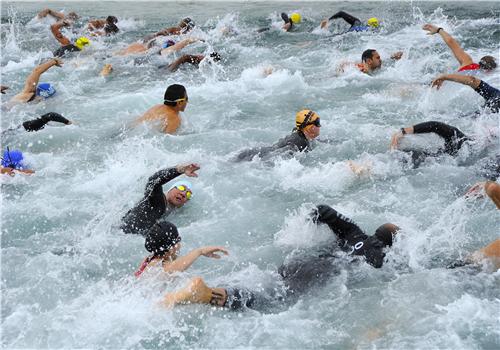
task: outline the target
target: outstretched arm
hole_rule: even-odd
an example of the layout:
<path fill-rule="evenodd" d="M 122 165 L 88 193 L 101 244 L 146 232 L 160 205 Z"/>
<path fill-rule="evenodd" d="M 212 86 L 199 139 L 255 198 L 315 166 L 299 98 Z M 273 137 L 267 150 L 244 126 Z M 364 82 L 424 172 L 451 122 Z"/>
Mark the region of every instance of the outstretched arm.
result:
<path fill-rule="evenodd" d="M 160 52 L 161 55 L 166 55 L 172 52 L 176 52 L 179 51 L 188 45 L 195 42 L 199 41 L 201 39 L 195 38 L 187 38 L 169 47 L 162 49 Z"/>
<path fill-rule="evenodd" d="M 38 13 L 38 18 L 43 18 L 49 15 L 59 20 L 61 20 L 65 18 L 65 17 L 64 13 L 60 12 L 57 12 L 47 8 Z"/>
<path fill-rule="evenodd" d="M 204 56 L 202 55 L 183 55 L 183 56 L 173 62 L 169 65 L 167 69 L 173 72 L 177 70 L 181 65 L 185 63 L 189 63 L 197 65 L 198 64 L 203 60 Z"/>
<path fill-rule="evenodd" d="M 442 37 L 444 41 L 452 51 L 454 55 L 462 67 L 463 66 L 468 65 L 474 63 L 470 55 L 467 54 L 461 47 L 455 39 L 442 28 L 436 26 L 432 24 L 425 24 L 423 27 L 424 30 L 428 31 L 428 35 L 433 35 L 437 33 Z"/>
<path fill-rule="evenodd" d="M 178 258 L 172 261 L 167 263 L 163 263 L 163 267 L 164 271 L 169 273 L 185 271 L 187 269 L 201 256 L 212 257 L 210 258 L 220 259 L 221 256 L 215 253 L 221 253 L 228 256 L 227 250 L 222 247 L 209 246 L 196 249 L 192 251 L 186 255 Z"/>
<path fill-rule="evenodd" d="M 327 205 L 318 205 L 312 214 L 316 218 L 317 222 L 327 224 L 332 231 L 341 239 L 347 240 L 349 244 L 353 244 L 357 241 L 364 239 L 366 236 L 362 231 L 353 221 L 339 213 L 334 209 Z"/>
<path fill-rule="evenodd" d="M 60 29 L 63 27 L 69 26 L 70 22 L 66 20 L 63 20 L 51 25 L 51 31 L 53 35 L 59 43 L 63 46 L 70 45 L 71 41 L 60 32 Z"/>
<path fill-rule="evenodd" d="M 36 88 L 38 84 L 41 75 L 51 67 L 56 65 L 60 67 L 63 63 L 61 59 L 57 58 L 53 58 L 46 62 L 37 66 L 27 78 L 22 93 L 32 93 L 36 92 Z"/>
<path fill-rule="evenodd" d="M 432 87 L 436 87 L 438 90 L 446 80 L 455 82 L 472 87 L 473 89 L 477 89 L 479 86 L 481 82 L 481 80 L 472 76 L 468 75 L 452 74 L 445 74 L 447 75 L 442 75 L 435 79 L 432 83 Z"/>
<path fill-rule="evenodd" d="M 396 149 L 398 145 L 400 139 L 404 137 L 405 134 L 410 134 L 434 133 L 441 137 L 445 140 L 445 144 L 451 144 L 454 139 L 465 139 L 466 137 L 460 130 L 455 127 L 449 125 L 441 122 L 435 121 L 430 121 L 421 123 L 405 128 L 401 128 L 401 130 L 393 135 L 391 141 L 391 149 Z"/>

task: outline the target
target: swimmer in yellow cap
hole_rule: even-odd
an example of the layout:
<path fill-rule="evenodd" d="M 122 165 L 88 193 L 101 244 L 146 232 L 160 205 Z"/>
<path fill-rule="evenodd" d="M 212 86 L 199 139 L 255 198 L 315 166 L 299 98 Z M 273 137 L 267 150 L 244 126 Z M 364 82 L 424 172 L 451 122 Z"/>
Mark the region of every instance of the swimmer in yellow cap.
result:
<path fill-rule="evenodd" d="M 69 52 L 77 52 L 83 50 L 84 46 L 89 45 L 90 41 L 87 37 L 82 37 L 78 38 L 74 44 L 70 43 L 72 42 L 60 32 L 61 28 L 69 26 L 73 23 L 67 20 L 63 20 L 51 25 L 51 31 L 56 39 L 62 46 L 54 52 L 54 57 L 62 57 L 66 56 Z"/>
<path fill-rule="evenodd" d="M 301 16 L 299 13 L 295 12 L 289 16 L 285 13 L 281 13 L 281 17 L 284 21 L 285 22 L 282 28 L 283 30 L 288 32 L 289 31 L 292 29 L 293 25 L 293 24 L 297 24 L 301 22 Z"/>
<path fill-rule="evenodd" d="M 262 158 L 271 156 L 277 153 L 287 153 L 292 154 L 296 152 L 308 152 L 311 148 L 311 141 L 319 137 L 321 124 L 319 115 L 314 111 L 306 109 L 297 112 L 295 120 L 295 127 L 292 133 L 271 146 L 258 147 L 253 149 L 248 149 L 239 153 L 234 160 L 235 162 L 244 161 L 249 161 L 256 157 Z"/>
<path fill-rule="evenodd" d="M 340 11 L 335 14 L 329 18 L 324 20 L 320 24 L 321 28 L 327 28 L 330 21 L 334 19 L 341 18 L 351 26 L 347 31 L 337 34 L 343 34 L 348 32 L 357 31 L 355 32 L 367 31 L 371 29 L 378 28 L 379 26 L 379 22 L 377 18 L 373 17 L 368 20 L 366 26 L 357 18 L 343 11 Z"/>

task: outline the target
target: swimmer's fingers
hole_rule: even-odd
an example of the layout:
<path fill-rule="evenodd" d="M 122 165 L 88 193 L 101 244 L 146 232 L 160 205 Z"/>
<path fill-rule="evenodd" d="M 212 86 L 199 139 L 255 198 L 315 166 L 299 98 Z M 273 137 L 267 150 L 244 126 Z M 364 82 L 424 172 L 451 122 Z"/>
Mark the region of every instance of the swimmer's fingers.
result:
<path fill-rule="evenodd" d="M 403 136 L 401 132 L 398 132 L 393 135 L 391 139 L 390 149 L 393 150 L 397 149 L 397 148 L 399 141 Z"/>
<path fill-rule="evenodd" d="M 482 194 L 485 184 L 485 182 L 478 182 L 473 186 L 465 193 L 465 197 L 481 197 L 484 195 Z"/>
<path fill-rule="evenodd" d="M 444 81 L 444 79 L 440 77 L 438 78 L 433 81 L 432 80 L 431 87 L 436 87 L 437 90 L 439 90 L 442 85 Z"/>
<path fill-rule="evenodd" d="M 421 28 L 424 30 L 428 31 L 427 35 L 433 35 L 437 33 L 437 27 L 431 24 L 426 24 Z"/>
<path fill-rule="evenodd" d="M 196 171 L 200 169 L 200 165 L 196 163 L 190 163 L 192 164 L 183 165 L 181 166 L 182 172 L 179 168 L 178 170 L 183 173 L 187 176 L 192 177 L 198 177 L 198 174 L 196 174 Z"/>

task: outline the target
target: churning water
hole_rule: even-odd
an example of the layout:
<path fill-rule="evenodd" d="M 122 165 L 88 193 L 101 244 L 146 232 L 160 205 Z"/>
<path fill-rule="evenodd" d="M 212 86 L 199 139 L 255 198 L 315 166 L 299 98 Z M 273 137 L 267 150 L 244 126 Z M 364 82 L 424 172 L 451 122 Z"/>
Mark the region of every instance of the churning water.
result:
<path fill-rule="evenodd" d="M 2 131 L 53 110 L 76 122 L 69 126 L 49 126 L 37 133 L 11 132 L 2 136 L 2 146 L 23 150 L 36 175 L 2 177 L 2 346 L 6 348 L 130 348 L 137 349 L 242 348 L 297 349 L 308 348 L 491 349 L 500 347 L 499 272 L 445 269 L 446 264 L 498 238 L 500 215 L 489 200 L 465 201 L 463 193 L 480 178 L 475 164 L 498 153 L 498 140 L 490 135 L 498 126 L 498 115 L 483 113 L 475 118 L 469 117 L 483 102 L 470 88 L 447 82 L 440 91 L 430 90 L 429 82 L 440 73 L 456 71 L 458 64 L 439 36 L 427 36 L 421 28 L 425 22 L 435 23 L 449 31 L 476 60 L 486 54 L 497 55 L 500 37 L 497 2 L 294 3 L 264 2 L 90 2 L 46 3 L 2 2 L 1 47 L 2 84 L 11 88 L 5 100 L 20 91 L 29 72 L 59 46 L 49 31 L 50 20 L 34 18 L 43 7 L 76 12 L 83 17 L 78 27 L 65 33 L 76 38 L 88 19 L 116 15 L 121 29 L 117 37 L 97 39 L 78 58 L 66 59 L 63 68 L 52 67 L 40 80 L 55 83 L 57 95 L 43 102 L 2 111 Z M 332 238 L 327 228 L 311 226 L 304 217 L 314 204 L 327 203 L 354 220 L 370 235 L 383 222 L 395 222 L 403 229 L 382 270 L 363 264 L 347 264 L 341 273 L 279 312 L 236 312 L 197 305 L 165 310 L 156 304 L 166 292 L 183 287 L 192 276 L 200 275 L 212 286 L 240 286 L 257 289 L 275 286 L 279 264 L 293 256 L 315 249 Z M 201 258 L 186 272 L 175 276 L 137 279 L 132 275 L 146 254 L 142 237 L 122 234 L 117 227 L 123 214 L 141 198 L 147 178 L 159 169 L 185 162 L 199 162 L 202 168 L 194 182 L 194 200 L 169 218 L 178 226 L 183 239 L 183 253 L 204 245 L 226 245 L 231 255 L 220 260 Z M 114 58 L 111 53 L 151 32 L 175 24 L 188 15 L 198 24 L 192 35 L 206 40 L 185 48 L 182 53 L 209 53 L 216 50 L 224 57 L 221 65 L 202 64 L 199 70 L 185 67 L 172 74 L 156 68 L 173 58 L 135 65 L 133 58 Z M 426 162 L 417 169 L 406 168 L 388 148 L 391 134 L 400 128 L 431 119 L 446 122 L 477 138 L 476 149 L 466 149 L 456 158 L 444 157 Z M 296 111 L 313 108 L 322 118 L 321 141 L 311 152 L 264 162 L 233 163 L 229 161 L 239 149 L 272 143 L 292 130 Z M 172 83 L 185 84 L 190 98 L 179 134 L 168 136 L 144 125 L 131 130 L 126 125 L 154 104 L 161 103 L 165 88 Z M 364 19 L 375 16 L 383 22 L 380 32 L 330 35 L 347 27 L 338 21 L 327 33 L 318 29 L 319 21 L 342 9 Z M 340 76 L 335 69 L 341 61 L 358 61 L 366 48 L 377 48 L 384 61 L 383 70 L 370 77 L 350 68 Z M 293 33 L 280 32 L 281 12 L 300 11 L 304 20 Z M 373 164 L 370 176 L 356 177 L 344 162 L 349 159 Z M 426 136 L 408 138 L 407 143 L 438 144 L 437 138 Z M 106 79 L 97 75 L 105 63 L 112 63 L 115 71 Z M 499 72 L 481 78 L 499 88 Z M 391 64 L 389 54 L 399 50 L 405 51 L 402 60 Z M 272 30 L 257 34 L 256 29 L 272 25 Z M 222 29 L 231 26 L 231 35 L 224 35 Z"/>

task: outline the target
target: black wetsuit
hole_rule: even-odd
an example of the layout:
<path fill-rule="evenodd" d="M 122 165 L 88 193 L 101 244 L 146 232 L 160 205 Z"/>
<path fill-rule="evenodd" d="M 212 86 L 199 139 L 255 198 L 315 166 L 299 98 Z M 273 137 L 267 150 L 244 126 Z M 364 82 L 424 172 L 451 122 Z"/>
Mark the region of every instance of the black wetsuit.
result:
<path fill-rule="evenodd" d="M 43 115 L 39 118 L 32 120 L 26 121 L 22 124 L 25 130 L 29 132 L 34 131 L 38 131 L 44 128 L 46 124 L 52 121 L 62 123 L 67 125 L 71 122 L 65 118 L 61 115 L 57 113 L 53 112 L 51 112 Z"/>
<path fill-rule="evenodd" d="M 414 134 L 430 133 L 434 133 L 443 138 L 444 140 L 444 148 L 431 152 L 423 150 L 405 149 L 401 150 L 403 151 L 412 153 L 412 157 L 413 165 L 416 167 L 428 157 L 435 157 L 445 153 L 455 157 L 465 141 L 469 141 L 472 139 L 469 138 L 458 129 L 454 127 L 441 122 L 433 121 L 429 121 L 423 123 L 417 124 L 413 126 Z"/>
<path fill-rule="evenodd" d="M 351 25 L 351 28 L 356 27 L 362 26 L 363 25 L 361 21 L 357 18 L 343 11 L 340 11 L 336 13 L 328 19 L 329 21 L 334 19 L 341 18 L 349 24 Z"/>
<path fill-rule="evenodd" d="M 56 57 L 63 57 L 69 53 L 74 52 L 81 51 L 78 47 L 72 44 L 70 44 L 61 47 L 55 51 L 54 51 L 53 55 Z"/>
<path fill-rule="evenodd" d="M 338 274 L 340 270 L 338 258 L 332 253 L 338 248 L 334 247 L 326 247 L 326 252 L 320 255 L 315 255 L 295 260 L 280 267 L 278 271 L 283 280 L 285 291 L 279 292 L 275 290 L 264 292 L 255 292 L 245 289 L 227 288 L 228 299 L 225 306 L 235 310 L 245 307 L 261 311 L 266 311 L 281 304 L 295 302 L 299 296 L 316 287 L 324 284 L 334 275 Z M 354 223 L 327 205 L 320 205 L 313 212 L 313 218 L 319 223 L 327 224 L 338 238 L 338 244 L 342 250 L 346 251 L 353 255 L 364 256 L 367 263 L 377 268 L 382 267 L 385 255 L 384 251 L 385 245 L 374 235 L 368 236 Z"/>
<path fill-rule="evenodd" d="M 165 214 L 169 207 L 161 186 L 182 174 L 174 168 L 167 168 L 169 169 L 160 170 L 149 178 L 146 186 L 144 198 L 133 208 L 128 211 L 122 219 L 121 229 L 126 233 L 143 234 L 151 227 Z"/>
<path fill-rule="evenodd" d="M 252 160 L 256 156 L 262 158 L 276 151 L 282 153 L 287 151 L 291 153 L 306 151 L 310 150 L 310 142 L 301 131 L 295 131 L 286 137 L 280 140 L 272 146 L 259 147 L 252 149 L 248 149 L 243 151 L 237 155 L 235 161 L 248 161 Z"/>
<path fill-rule="evenodd" d="M 481 80 L 480 84 L 477 89 L 473 89 L 482 96 L 486 101 L 486 106 L 496 113 L 500 111 L 500 90 L 494 88 L 488 84 Z"/>

